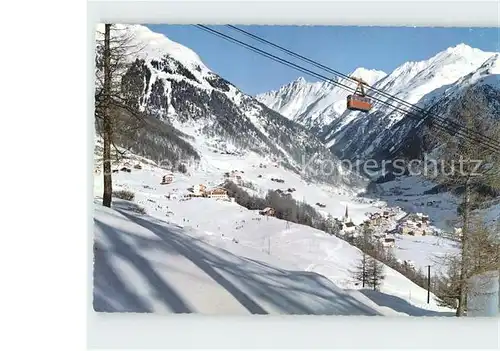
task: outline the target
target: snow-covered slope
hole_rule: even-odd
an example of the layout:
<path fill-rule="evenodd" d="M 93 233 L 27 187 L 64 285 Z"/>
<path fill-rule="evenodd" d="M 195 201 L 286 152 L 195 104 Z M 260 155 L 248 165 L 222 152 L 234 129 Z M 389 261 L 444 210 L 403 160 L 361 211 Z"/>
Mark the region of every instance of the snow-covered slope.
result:
<path fill-rule="evenodd" d="M 367 212 L 378 210 L 383 204 L 376 202 L 360 201 L 353 195 L 339 193 L 330 187 L 311 187 L 289 171 L 269 165 L 264 169 L 253 163 L 263 161 L 256 153 L 250 161 L 236 155 L 223 155 L 215 153 L 207 166 L 189 174 L 175 173 L 173 183 L 166 185 L 158 184 L 165 171 L 149 160 L 131 154 L 127 162 L 141 165 L 141 169 L 113 174 L 114 190 L 129 190 L 135 194 L 134 203 L 114 198 L 114 210 L 101 207 L 98 203 L 102 190 L 102 174 L 96 174 L 94 178 L 95 203 L 95 228 L 97 247 L 95 270 L 95 305 L 97 309 L 109 311 L 132 311 L 179 312 L 192 311 L 223 314 L 262 313 L 261 308 L 267 313 L 324 314 L 442 315 L 451 311 L 426 302 L 426 291 L 386 266 L 386 277 L 380 292 L 372 293 L 360 290 L 353 282 L 351 272 L 360 257 L 360 251 L 343 240 L 307 226 L 287 222 L 271 217 L 267 218 L 234 203 L 205 198 L 182 199 L 188 188 L 201 183 L 210 187 L 217 186 L 223 179 L 223 172 L 238 168 L 245 183 L 253 184 L 253 192 L 257 194 L 276 187 L 269 179 L 276 175 L 286 180 L 284 187 L 296 187 L 295 196 L 308 202 L 325 201 L 325 212 L 341 215 L 348 204 L 350 216 L 358 223 L 364 221 Z M 139 215 L 131 210 L 138 205 L 144 207 L 148 215 Z"/>
<path fill-rule="evenodd" d="M 128 44 L 133 54 L 127 56 L 131 66 L 124 72 L 121 81 L 121 92 L 129 106 L 137 107 L 151 117 L 167 125 L 176 132 L 167 136 L 159 134 L 158 128 L 154 126 L 147 131 L 141 130 L 121 141 L 121 145 L 130 147 L 135 152 L 151 158 L 171 161 L 171 154 L 189 147 L 185 143 L 192 144 L 193 139 L 202 139 L 211 144 L 217 143 L 237 153 L 256 152 L 299 172 L 303 159 L 313 158 L 339 163 L 319 139 L 299 124 L 293 122 L 267 107 L 252 97 L 243 93 L 235 86 L 210 70 L 193 51 L 158 34 L 141 25 L 120 25 L 118 31 L 112 31 L 113 38 L 125 35 L 132 41 Z M 197 160 L 197 157 L 187 157 L 184 152 L 173 165 L 183 162 Z M 98 34 L 97 43 L 98 62 L 102 51 L 102 44 Z M 329 181 L 340 183 L 347 179 L 340 177 L 329 177 Z M 176 135 L 179 140 L 165 144 L 172 134 Z M 138 133 L 144 141 L 137 143 Z"/>
<path fill-rule="evenodd" d="M 213 187 L 220 185 L 227 179 L 225 174 L 236 170 L 241 178 L 241 185 L 245 191 L 260 197 L 265 197 L 269 190 L 281 190 L 294 189 L 290 196 L 298 201 L 303 201 L 315 207 L 326 216 L 329 212 L 333 217 L 340 218 L 345 214 L 346 206 L 348 206 L 350 216 L 354 223 L 359 224 L 367 219 L 367 213 L 377 211 L 384 207 L 384 202 L 360 198 L 356 196 L 365 189 L 331 185 L 327 183 L 313 182 L 267 158 L 252 152 L 242 155 L 225 153 L 225 149 L 221 149 L 217 143 L 213 146 L 206 145 L 205 139 L 193 142 L 196 152 L 201 155 L 197 167 L 192 167 L 187 174 L 176 173 L 175 185 L 172 189 L 182 194 L 190 187 L 196 184 L 202 184 Z M 113 163 L 112 168 L 118 170 L 125 166 L 131 168 L 135 163 L 144 164 L 145 172 L 134 171 L 126 176 L 127 184 L 140 187 L 145 184 L 157 184 L 161 178 L 168 170 L 163 165 L 120 149 L 125 154 L 123 160 Z M 95 179 L 96 194 L 102 194 L 102 142 L 98 139 L 95 150 L 95 169 L 99 172 Z M 120 182 L 125 175 L 121 172 L 113 174 L 113 178 Z M 281 179 L 284 183 L 277 183 L 272 179 Z M 167 186 L 165 194 L 171 193 L 171 189 Z M 317 203 L 324 204 L 324 208 L 316 207 Z"/>
<path fill-rule="evenodd" d="M 303 77 L 299 77 L 298 79 L 276 90 L 257 95 L 256 98 L 265 105 L 294 121 L 300 123 L 308 128 L 318 129 L 330 123 L 344 112 L 346 108 L 345 99 L 349 93 L 345 90 L 328 82 L 307 82 Z M 385 72 L 359 67 L 348 76 L 358 77 L 364 80 L 369 84 L 372 85 L 387 75 Z M 333 78 L 333 80 L 342 84 L 355 87 L 347 80 L 342 78 Z"/>
<path fill-rule="evenodd" d="M 101 312 L 197 313 L 230 315 L 237 314 L 310 314 L 333 315 L 382 315 L 374 303 L 361 303 L 321 275 L 300 270 L 295 266 L 256 250 L 223 240 L 212 240 L 206 235 L 146 216 L 140 216 L 127 209 L 127 202 L 118 200 L 112 210 L 96 204 L 94 220 L 95 235 L 94 254 L 94 310 Z"/>
<path fill-rule="evenodd" d="M 397 68 L 389 75 L 377 83 L 374 87 L 396 96 L 412 104 L 418 103 L 423 96 L 443 86 L 454 83 L 462 77 L 477 70 L 481 65 L 495 54 L 494 52 L 485 52 L 464 44 L 460 44 L 454 47 L 451 47 L 427 60 L 416 62 L 407 62 Z"/>

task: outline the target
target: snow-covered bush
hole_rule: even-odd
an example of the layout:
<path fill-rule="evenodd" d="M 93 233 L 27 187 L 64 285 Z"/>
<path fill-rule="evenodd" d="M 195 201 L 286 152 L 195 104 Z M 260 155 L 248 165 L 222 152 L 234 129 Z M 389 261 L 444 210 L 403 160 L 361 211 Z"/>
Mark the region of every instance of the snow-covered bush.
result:
<path fill-rule="evenodd" d="M 129 201 L 131 201 L 135 198 L 135 194 L 132 192 L 128 190 L 120 190 L 118 191 L 113 191 L 113 197 Z"/>

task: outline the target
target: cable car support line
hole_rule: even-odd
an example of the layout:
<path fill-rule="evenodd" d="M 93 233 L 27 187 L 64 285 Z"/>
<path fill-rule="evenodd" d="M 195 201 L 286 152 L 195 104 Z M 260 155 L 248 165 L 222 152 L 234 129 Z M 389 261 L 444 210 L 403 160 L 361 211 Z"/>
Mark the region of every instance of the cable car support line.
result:
<path fill-rule="evenodd" d="M 457 122 L 430 112 L 431 108 L 426 110 L 416 105 L 410 103 L 400 98 L 376 88 L 365 83 L 365 86 L 369 87 L 371 92 L 372 91 L 393 100 L 398 101 L 406 107 L 414 109 L 424 114 L 423 120 L 425 121 L 431 117 L 435 117 L 443 122 L 449 123 L 453 128 L 459 128 L 491 142 L 493 145 L 497 145 L 500 149 L 500 143 L 496 140 L 488 136 L 482 134 L 465 126 L 460 124 Z M 232 25 L 225 25 L 228 27 L 254 39 L 261 42 L 272 46 L 294 57 L 313 65 L 337 76 L 354 82 L 357 82 L 356 78 L 348 76 L 331 68 L 306 57 L 296 53 L 279 45 Z"/>
<path fill-rule="evenodd" d="M 356 89 L 331 79 L 323 75 L 303 67 L 260 49 L 220 32 L 200 24 L 196 25 L 196 27 L 219 37 L 237 44 L 279 63 L 329 83 L 340 87 L 350 92 L 356 92 Z M 497 152 L 500 152 L 500 144 L 493 144 L 479 139 L 475 136 L 464 134 L 460 127 L 453 129 L 448 125 L 437 119 L 434 119 L 434 123 L 436 127 L 447 132 L 452 135 L 457 135 L 462 137 L 479 143 Z M 418 120 L 422 120 L 419 115 L 416 114 L 412 111 L 405 110 L 398 106 L 390 104 L 386 101 L 370 96 L 371 99 L 380 103 L 386 105 L 406 114 L 409 117 Z"/>

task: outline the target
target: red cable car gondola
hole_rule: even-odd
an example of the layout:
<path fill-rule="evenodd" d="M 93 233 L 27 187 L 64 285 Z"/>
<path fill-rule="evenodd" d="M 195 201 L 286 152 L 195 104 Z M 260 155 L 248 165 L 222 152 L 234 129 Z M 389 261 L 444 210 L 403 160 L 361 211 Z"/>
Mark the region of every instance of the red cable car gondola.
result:
<path fill-rule="evenodd" d="M 359 111 L 366 112 L 370 111 L 372 107 L 372 104 L 369 98 L 367 98 L 364 91 L 363 84 L 366 84 L 362 79 L 352 77 L 358 82 L 358 86 L 353 94 L 347 96 L 347 109 L 355 111 Z"/>

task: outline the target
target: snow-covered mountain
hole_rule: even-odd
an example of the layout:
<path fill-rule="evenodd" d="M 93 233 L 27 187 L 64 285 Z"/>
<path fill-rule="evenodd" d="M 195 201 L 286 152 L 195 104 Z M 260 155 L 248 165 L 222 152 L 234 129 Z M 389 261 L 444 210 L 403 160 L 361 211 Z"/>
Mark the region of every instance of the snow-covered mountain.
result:
<path fill-rule="evenodd" d="M 256 98 L 272 108 L 306 126 L 316 133 L 336 155 L 342 158 L 365 159 L 376 154 L 402 144 L 408 144 L 407 140 L 413 139 L 418 132 L 415 128 L 418 124 L 415 119 L 404 118 L 406 114 L 374 100 L 374 106 L 370 113 L 348 111 L 345 107 L 347 92 L 343 89 L 327 83 L 306 83 L 304 79 L 300 79 L 276 91 L 263 94 Z M 383 72 L 359 69 L 350 75 L 362 78 L 375 88 L 423 108 L 433 107 L 433 113 L 446 114 L 466 87 L 481 87 L 482 93 L 491 104 L 493 114 L 497 113 L 498 97 L 498 53 L 482 51 L 464 44 L 460 44 L 445 50 L 426 60 L 415 62 L 406 62 L 387 75 Z M 373 90 L 368 89 L 370 95 L 383 101 L 389 100 Z M 391 99 L 390 104 L 399 107 L 403 105 Z M 352 86 L 355 84 L 343 81 L 342 83 Z"/>
<path fill-rule="evenodd" d="M 342 114 L 346 108 L 345 100 L 349 92 L 339 87 L 328 82 L 307 82 L 304 77 L 299 77 L 298 79 L 284 86 L 277 90 L 257 95 L 257 100 L 288 118 L 301 124 L 310 129 L 318 129 L 330 123 Z M 387 75 L 384 71 L 372 70 L 360 67 L 353 71 L 349 76 L 361 78 L 369 84 L 372 85 Z M 342 84 L 355 87 L 354 84 L 345 79 L 334 77 L 333 80 Z"/>
<path fill-rule="evenodd" d="M 456 118 L 456 111 L 460 109 L 463 103 L 465 92 L 471 91 L 477 101 L 481 101 L 484 108 L 481 118 L 488 119 L 494 124 L 500 123 L 500 54 L 496 53 L 487 59 L 480 67 L 459 79 L 454 83 L 442 86 L 428 94 L 419 101 L 419 105 L 431 108 L 431 112 L 448 120 L 463 123 Z M 390 129 L 391 135 L 383 146 L 376 149 L 379 155 L 387 155 L 389 151 L 391 155 L 410 155 L 417 156 L 425 152 L 431 152 L 435 145 L 424 142 L 426 131 L 422 122 L 408 118 L 399 121 Z"/>
<path fill-rule="evenodd" d="M 266 106 L 251 96 L 244 94 L 235 86 L 209 69 L 195 52 L 141 25 L 122 25 L 116 36 L 126 34 L 130 39 L 128 46 L 137 48 L 134 53 L 128 56 L 131 64 L 121 80 L 121 92 L 126 98 L 129 105 L 137 107 L 147 115 L 152 126 L 147 133 L 141 130 L 131 137 L 121 140 L 122 146 L 130 146 L 134 151 L 150 158 L 170 160 L 174 159 L 176 163 L 198 161 L 200 155 L 191 150 L 192 139 L 204 138 L 208 143 L 228 152 L 243 153 L 253 151 L 287 167 L 299 172 L 304 162 L 313 158 L 317 161 L 326 160 L 339 164 L 337 160 L 318 138 L 304 127 L 292 121 Z M 339 171 L 339 177 L 328 177 L 330 182 L 350 181 L 347 176 L 341 176 Z M 99 62 L 100 47 L 99 34 L 103 29 L 98 29 L 97 53 Z M 159 134 L 160 129 L 165 133 Z"/>
<path fill-rule="evenodd" d="M 416 62 L 407 62 L 399 67 L 386 77 L 377 82 L 374 87 L 424 109 L 432 107 L 432 112 L 447 117 L 447 112 L 452 103 L 457 102 L 458 93 L 462 91 L 467 87 L 485 83 L 491 87 L 491 82 L 495 81 L 494 71 L 486 69 L 483 65 L 495 66 L 498 59 L 498 53 L 486 52 L 461 44 L 444 51 L 427 60 Z M 373 109 L 368 113 L 347 111 L 323 130 L 321 137 L 336 154 L 351 158 L 367 158 L 382 150 L 390 149 L 396 145 L 405 144 L 407 140 L 415 137 L 419 123 L 415 118 L 404 118 L 406 114 L 382 103 L 375 101 Z M 382 96 L 371 89 L 370 94 L 376 98 L 407 110 L 402 104 Z M 486 81 L 482 80 L 466 79 L 468 75 L 479 77 L 491 76 Z"/>

